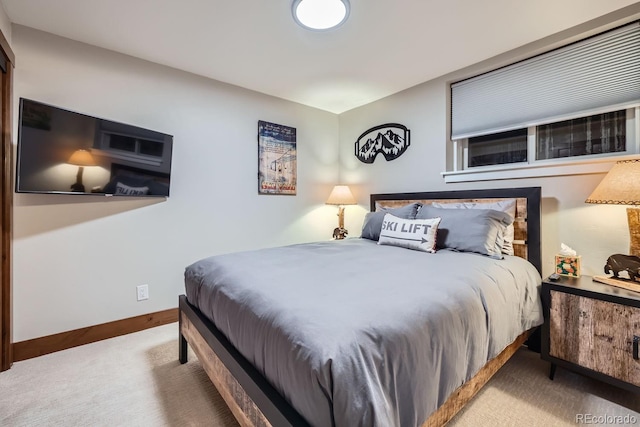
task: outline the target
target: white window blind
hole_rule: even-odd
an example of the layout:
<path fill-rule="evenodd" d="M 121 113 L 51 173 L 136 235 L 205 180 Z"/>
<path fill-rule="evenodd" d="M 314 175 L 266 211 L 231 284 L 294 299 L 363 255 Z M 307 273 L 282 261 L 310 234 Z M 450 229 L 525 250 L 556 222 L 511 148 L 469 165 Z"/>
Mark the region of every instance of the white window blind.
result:
<path fill-rule="evenodd" d="M 630 24 L 537 56 L 451 85 L 451 139 L 454 140 L 504 131 L 549 122 L 556 118 L 578 113 L 595 111 L 604 107 L 624 108 L 640 103 L 640 21 Z"/>

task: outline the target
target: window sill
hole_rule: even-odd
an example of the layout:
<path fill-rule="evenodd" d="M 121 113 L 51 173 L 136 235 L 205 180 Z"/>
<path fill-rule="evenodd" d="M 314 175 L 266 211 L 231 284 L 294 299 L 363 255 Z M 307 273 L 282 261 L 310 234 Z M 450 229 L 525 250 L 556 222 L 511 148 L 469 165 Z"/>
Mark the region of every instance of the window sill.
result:
<path fill-rule="evenodd" d="M 458 171 L 446 171 L 441 173 L 446 183 L 474 182 L 481 181 L 502 180 L 532 178 L 571 175 L 605 173 L 609 171 L 615 162 L 621 160 L 637 158 L 637 155 L 629 155 L 602 157 L 596 159 L 582 160 L 581 159 L 543 162 L 531 164 L 522 163 L 509 165 L 502 165 L 494 167 L 469 169 Z"/>

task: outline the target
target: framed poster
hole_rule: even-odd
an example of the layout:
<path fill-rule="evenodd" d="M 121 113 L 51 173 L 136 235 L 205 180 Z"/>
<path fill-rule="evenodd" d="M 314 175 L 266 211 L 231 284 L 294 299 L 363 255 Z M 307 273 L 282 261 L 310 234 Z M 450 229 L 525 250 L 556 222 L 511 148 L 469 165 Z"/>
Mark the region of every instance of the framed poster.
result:
<path fill-rule="evenodd" d="M 259 194 L 296 195 L 297 181 L 297 161 L 296 138 L 296 128 L 285 126 L 259 120 L 258 125 L 258 190 Z"/>

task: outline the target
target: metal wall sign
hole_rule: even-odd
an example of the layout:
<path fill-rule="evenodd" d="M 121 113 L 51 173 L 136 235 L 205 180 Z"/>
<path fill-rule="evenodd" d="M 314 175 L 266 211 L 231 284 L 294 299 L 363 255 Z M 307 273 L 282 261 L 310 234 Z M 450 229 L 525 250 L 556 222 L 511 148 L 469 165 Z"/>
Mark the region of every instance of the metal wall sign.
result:
<path fill-rule="evenodd" d="M 406 151 L 410 144 L 410 132 L 405 125 L 394 123 L 389 123 L 374 127 L 364 132 L 357 140 L 355 144 L 355 156 L 364 163 L 373 163 L 378 154 L 381 152 L 387 162 L 396 159 Z"/>

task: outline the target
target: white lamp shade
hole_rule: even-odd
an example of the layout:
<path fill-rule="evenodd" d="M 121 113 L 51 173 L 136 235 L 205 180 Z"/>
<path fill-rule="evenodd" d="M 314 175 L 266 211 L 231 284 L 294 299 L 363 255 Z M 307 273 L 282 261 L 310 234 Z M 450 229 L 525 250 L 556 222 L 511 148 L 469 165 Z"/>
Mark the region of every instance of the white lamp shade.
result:
<path fill-rule="evenodd" d="M 586 201 L 586 203 L 607 204 L 636 205 L 640 205 L 640 159 L 618 161 L 602 180 Z"/>
<path fill-rule="evenodd" d="M 326 204 L 335 205 L 353 205 L 358 203 L 352 194 L 348 186 L 344 185 L 336 185 L 333 189 L 328 199 L 327 198 Z"/>

